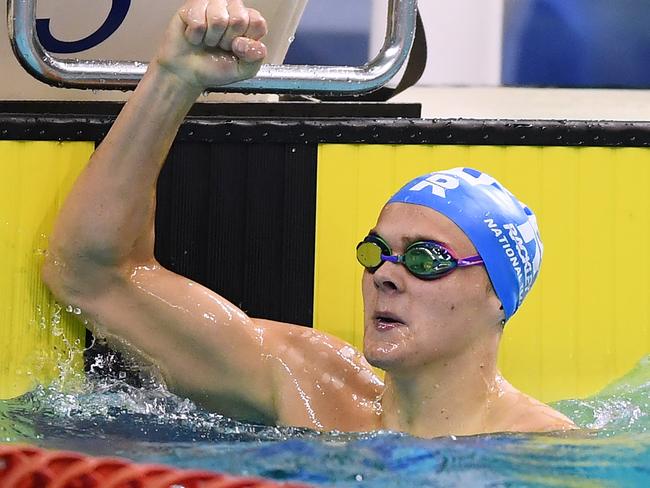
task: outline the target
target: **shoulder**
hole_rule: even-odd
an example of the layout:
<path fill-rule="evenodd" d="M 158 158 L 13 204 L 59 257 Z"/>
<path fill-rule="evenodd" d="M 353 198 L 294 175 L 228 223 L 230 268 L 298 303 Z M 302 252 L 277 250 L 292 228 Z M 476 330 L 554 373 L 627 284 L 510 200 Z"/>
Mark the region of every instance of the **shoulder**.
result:
<path fill-rule="evenodd" d="M 532 397 L 521 392 L 508 384 L 507 392 L 502 397 L 497 407 L 493 412 L 495 416 L 495 424 L 499 427 L 495 430 L 511 432 L 541 432 L 564 431 L 576 429 L 577 427 L 569 418 L 550 406 Z"/>
<path fill-rule="evenodd" d="M 254 323 L 265 330 L 265 349 L 267 353 L 280 359 L 293 366 L 300 365 L 305 369 L 312 370 L 314 374 L 328 372 L 328 369 L 334 369 L 337 374 L 345 376 L 349 380 L 354 380 L 376 386 L 383 387 L 383 383 L 376 374 L 361 352 L 348 343 L 332 335 L 307 327 L 299 326 L 260 319 L 253 319 Z"/>
<path fill-rule="evenodd" d="M 379 410 L 377 400 L 383 391 L 383 383 L 361 353 L 345 341 L 314 329 L 265 320 L 253 319 L 256 326 L 264 329 L 264 350 L 274 371 L 274 378 L 283 423 L 300 424 L 327 430 L 367 430 L 375 427 Z M 319 418 L 319 424 L 311 421 L 296 422 L 302 409 L 314 419 Z"/>
<path fill-rule="evenodd" d="M 514 416 L 511 431 L 520 432 L 543 432 L 564 431 L 577 429 L 577 426 L 566 416 L 549 406 L 540 402 L 531 399 L 532 403 L 526 412 L 520 412 L 520 415 Z"/>

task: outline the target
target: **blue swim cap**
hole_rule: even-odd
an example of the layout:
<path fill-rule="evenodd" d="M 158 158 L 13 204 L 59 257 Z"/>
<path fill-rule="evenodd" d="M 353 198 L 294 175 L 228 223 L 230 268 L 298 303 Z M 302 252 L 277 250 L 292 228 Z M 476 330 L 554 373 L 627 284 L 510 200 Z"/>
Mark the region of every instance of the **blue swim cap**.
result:
<path fill-rule="evenodd" d="M 405 203 L 429 207 L 451 219 L 468 237 L 482 258 L 496 294 L 502 303 L 507 320 L 515 313 L 530 290 L 539 272 L 543 251 L 535 214 L 492 177 L 475 169 L 467 168 L 455 168 L 425 175 L 411 181 L 395 194 L 387 203 Z"/>

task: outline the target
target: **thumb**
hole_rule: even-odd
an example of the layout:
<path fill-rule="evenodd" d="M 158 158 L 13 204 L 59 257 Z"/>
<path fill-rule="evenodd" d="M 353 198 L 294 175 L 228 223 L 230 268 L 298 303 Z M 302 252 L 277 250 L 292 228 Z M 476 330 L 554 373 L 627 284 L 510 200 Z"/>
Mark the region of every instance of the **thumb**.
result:
<path fill-rule="evenodd" d="M 262 62 L 267 55 L 267 48 L 262 42 L 244 37 L 237 37 L 232 44 L 232 53 L 245 63 L 249 63 L 253 64 Z"/>

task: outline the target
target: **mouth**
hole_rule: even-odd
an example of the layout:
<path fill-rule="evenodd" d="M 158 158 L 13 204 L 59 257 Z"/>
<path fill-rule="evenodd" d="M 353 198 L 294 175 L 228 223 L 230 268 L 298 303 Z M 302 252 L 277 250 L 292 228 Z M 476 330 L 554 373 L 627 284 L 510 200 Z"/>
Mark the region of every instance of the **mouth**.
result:
<path fill-rule="evenodd" d="M 373 318 L 373 322 L 377 330 L 382 331 L 391 330 L 398 327 L 405 326 L 405 322 L 398 316 L 389 312 L 382 312 L 374 314 Z"/>

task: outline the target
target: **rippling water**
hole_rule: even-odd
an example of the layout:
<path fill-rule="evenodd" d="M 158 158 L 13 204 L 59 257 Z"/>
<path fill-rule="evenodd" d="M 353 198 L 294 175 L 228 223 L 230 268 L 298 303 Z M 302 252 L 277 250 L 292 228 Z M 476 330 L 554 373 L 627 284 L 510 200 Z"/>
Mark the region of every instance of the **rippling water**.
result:
<path fill-rule="evenodd" d="M 650 358 L 645 358 L 631 373 L 593 398 L 563 401 L 553 405 L 575 420 L 585 430 L 561 435 L 493 435 L 425 440 L 388 432 L 355 435 L 317 432 L 303 429 L 277 428 L 235 422 L 216 414 L 203 411 L 187 400 L 180 399 L 153 382 L 137 389 L 123 380 L 89 377 L 80 393 L 66 394 L 55 388 L 41 388 L 14 400 L 0 402 L 0 442 L 28 442 L 42 447 L 75 450 L 97 455 L 118 455 L 138 461 L 167 463 L 178 467 L 211 469 L 236 474 L 264 476 L 278 480 L 304 481 L 318 485 L 347 487 L 498 486 L 650 486 L 650 408 Z"/>

